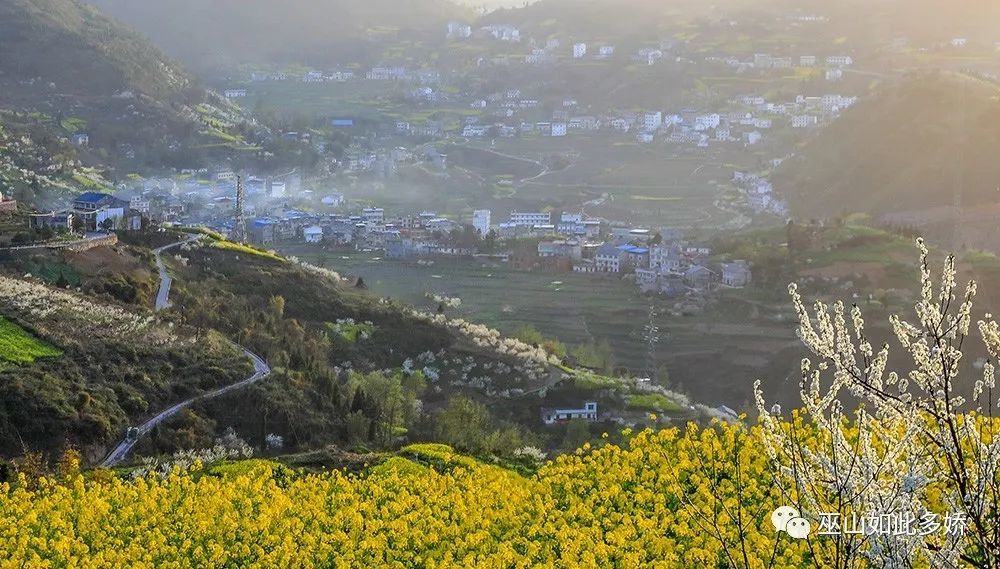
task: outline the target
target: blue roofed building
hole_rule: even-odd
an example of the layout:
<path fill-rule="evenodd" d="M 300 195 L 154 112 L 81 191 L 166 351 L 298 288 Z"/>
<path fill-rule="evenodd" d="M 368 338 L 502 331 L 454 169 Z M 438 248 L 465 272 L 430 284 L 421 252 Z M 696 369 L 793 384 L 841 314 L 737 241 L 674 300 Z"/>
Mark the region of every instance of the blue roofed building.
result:
<path fill-rule="evenodd" d="M 126 214 L 130 207 L 130 202 L 119 199 L 110 194 L 99 192 L 84 192 L 75 198 L 72 205 L 73 212 L 83 225 L 83 229 L 90 231 L 111 228 L 117 229 L 122 227 Z"/>
<path fill-rule="evenodd" d="M 263 246 L 272 245 L 275 241 L 275 222 L 269 219 L 255 219 L 250 225 L 250 239 L 254 244 Z"/>
<path fill-rule="evenodd" d="M 103 207 L 128 207 L 128 202 L 119 199 L 110 194 L 99 192 L 84 192 L 75 198 L 73 204 L 73 208 L 79 211 L 90 211 L 99 209 Z"/>
<path fill-rule="evenodd" d="M 621 253 L 621 259 L 623 270 L 630 268 L 634 270 L 639 268 L 644 269 L 649 267 L 650 252 L 648 248 L 629 244 L 626 244 L 616 247 Z"/>

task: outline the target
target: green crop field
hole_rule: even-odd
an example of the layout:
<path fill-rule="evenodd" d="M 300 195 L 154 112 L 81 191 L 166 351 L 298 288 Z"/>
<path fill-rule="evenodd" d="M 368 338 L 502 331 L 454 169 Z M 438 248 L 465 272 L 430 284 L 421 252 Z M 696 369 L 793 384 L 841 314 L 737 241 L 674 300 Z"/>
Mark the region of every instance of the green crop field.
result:
<path fill-rule="evenodd" d="M 37 339 L 22 328 L 4 317 L 0 316 L 0 362 L 18 364 L 30 364 L 41 358 L 56 357 L 63 355 L 61 351 L 54 347 Z"/>

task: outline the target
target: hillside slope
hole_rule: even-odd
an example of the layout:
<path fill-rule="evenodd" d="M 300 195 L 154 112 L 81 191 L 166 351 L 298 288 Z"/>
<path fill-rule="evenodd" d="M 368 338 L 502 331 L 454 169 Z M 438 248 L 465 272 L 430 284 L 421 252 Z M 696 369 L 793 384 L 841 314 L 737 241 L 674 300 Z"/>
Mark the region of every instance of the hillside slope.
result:
<path fill-rule="evenodd" d="M 956 75 L 923 74 L 883 88 L 872 97 L 859 103 L 835 123 L 809 142 L 776 173 L 775 188 L 790 197 L 793 210 L 801 216 L 830 217 L 849 211 L 860 211 L 876 214 L 946 207 L 975 207 L 995 204 L 999 199 L 1000 163 L 996 159 L 1000 148 L 1000 90 L 995 85 Z"/>
<path fill-rule="evenodd" d="M 111 96 L 127 89 L 159 100 L 171 100 L 193 85 L 187 73 L 139 35 L 105 16 L 91 6 L 76 0 L 1 0 L 0 5 L 0 76 L 4 89 L 4 99 L 33 93 L 29 87 L 47 86 L 54 95 L 84 97 Z"/>
<path fill-rule="evenodd" d="M 246 63 L 328 63 L 361 60 L 378 53 L 378 38 L 390 41 L 443 39 L 448 19 L 469 16 L 471 11 L 445 0 L 373 0 L 362 2 L 351 0 L 291 0 L 281 3 L 268 0 L 218 0 L 211 2 L 196 0 L 92 0 L 93 4 L 144 32 L 157 44 L 192 67 L 203 68 L 217 64 Z"/>
<path fill-rule="evenodd" d="M 139 34 L 79 0 L 0 0 L 0 105 L 0 121 L 9 127 L 13 122 L 34 130 L 44 145 L 82 133 L 90 138 L 76 152 L 83 163 L 101 167 L 127 164 L 130 171 L 182 164 L 186 167 L 218 157 L 256 149 L 254 145 L 268 135 L 247 113 L 215 94 L 208 92 L 179 65 Z M 17 149 L 5 147 L 3 153 L 14 153 Z"/>

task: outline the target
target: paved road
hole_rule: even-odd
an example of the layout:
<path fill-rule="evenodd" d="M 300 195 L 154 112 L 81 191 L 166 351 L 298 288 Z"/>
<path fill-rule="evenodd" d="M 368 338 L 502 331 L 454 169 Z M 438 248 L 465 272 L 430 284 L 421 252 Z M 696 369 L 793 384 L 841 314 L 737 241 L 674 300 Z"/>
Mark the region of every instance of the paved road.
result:
<path fill-rule="evenodd" d="M 162 259 L 162 253 L 166 251 L 200 239 L 202 235 L 195 235 L 187 240 L 167 245 L 163 247 L 153 250 L 159 274 L 160 284 L 155 303 L 155 311 L 161 311 L 169 307 L 168 297 L 172 283 L 172 279 L 169 275 Z"/>
<path fill-rule="evenodd" d="M 117 465 L 127 458 L 140 438 L 148 433 L 155 427 L 196 402 L 211 399 L 249 386 L 265 378 L 270 375 L 271 369 L 264 359 L 245 348 L 237 345 L 254 364 L 254 374 L 241 381 L 178 403 L 162 411 L 139 426 L 113 449 L 100 465 L 104 467 L 111 467 Z M 157 295 L 156 310 L 160 311 L 169 306 L 168 300 L 170 285 L 172 281 L 167 272 L 161 256 L 163 252 L 200 238 L 200 235 L 172 244 L 153 250 L 160 275 L 160 288 Z"/>
<path fill-rule="evenodd" d="M 105 459 L 101 464 L 102 467 L 113 467 L 126 459 L 140 438 L 148 433 L 155 427 L 196 402 L 211 399 L 233 391 L 238 390 L 253 384 L 267 377 L 271 373 L 271 369 L 263 359 L 248 350 L 241 348 L 246 355 L 253 361 L 255 370 L 251 376 L 244 380 L 187 400 L 179 403 L 163 411 L 139 426 L 133 436 L 125 438 Z"/>

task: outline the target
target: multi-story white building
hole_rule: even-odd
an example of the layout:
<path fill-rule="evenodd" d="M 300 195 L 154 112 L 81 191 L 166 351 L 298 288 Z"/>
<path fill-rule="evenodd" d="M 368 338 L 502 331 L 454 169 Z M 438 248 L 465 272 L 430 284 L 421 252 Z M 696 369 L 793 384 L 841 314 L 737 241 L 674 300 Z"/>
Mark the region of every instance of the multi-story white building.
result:
<path fill-rule="evenodd" d="M 577 43 L 573 45 L 573 59 L 581 59 L 585 57 L 587 53 L 587 43 Z"/>
<path fill-rule="evenodd" d="M 479 235 L 484 238 L 486 237 L 490 230 L 491 224 L 491 210 L 485 209 L 480 210 L 475 210 L 473 214 L 473 226 Z"/>
<path fill-rule="evenodd" d="M 555 122 L 551 124 L 551 128 L 550 133 L 552 137 L 565 137 L 568 131 L 568 127 L 567 123 L 559 122 Z"/>
<path fill-rule="evenodd" d="M 684 258 L 679 250 L 675 247 L 664 245 L 655 246 L 650 249 L 650 269 L 662 273 L 681 273 L 684 263 Z"/>
<path fill-rule="evenodd" d="M 818 117 L 811 115 L 798 115 L 792 117 L 791 122 L 792 128 L 806 128 L 818 125 Z"/>
<path fill-rule="evenodd" d="M 852 57 L 844 55 L 838 56 L 830 56 L 826 58 L 827 65 L 834 66 L 849 66 L 853 65 L 854 61 Z"/>
<path fill-rule="evenodd" d="M 644 112 L 641 116 L 642 129 L 646 131 L 657 131 L 663 124 L 663 113 L 658 111 L 656 112 Z"/>
<path fill-rule="evenodd" d="M 551 224 L 551 213 L 545 212 L 511 212 L 510 222 L 516 226 L 531 227 L 538 225 L 547 225 Z"/>
<path fill-rule="evenodd" d="M 137 211 L 143 214 L 148 214 L 150 210 L 151 205 L 149 200 L 144 198 L 140 196 L 135 196 L 130 198 L 130 209 Z M 0 201 L 3 201 L 2 194 L 0 194 Z"/>
<path fill-rule="evenodd" d="M 362 211 L 362 220 L 367 223 L 378 224 L 380 225 L 384 223 L 384 208 L 364 208 Z"/>
<path fill-rule="evenodd" d="M 576 420 L 584 420 L 590 422 L 596 422 L 598 419 L 598 404 L 595 402 L 586 402 L 582 408 L 578 409 L 542 409 L 541 414 L 542 421 L 546 425 L 553 425 L 558 423 Z"/>
<path fill-rule="evenodd" d="M 598 272 L 619 273 L 621 270 L 621 258 L 622 254 L 620 250 L 612 244 L 608 243 L 599 248 L 594 257 L 596 270 Z"/>

